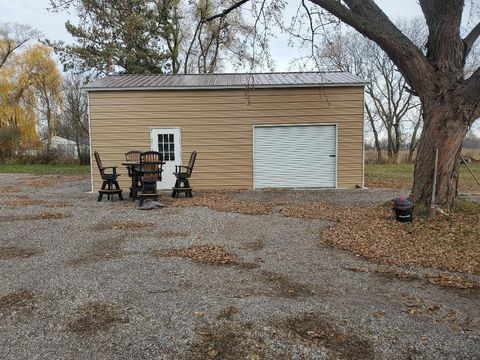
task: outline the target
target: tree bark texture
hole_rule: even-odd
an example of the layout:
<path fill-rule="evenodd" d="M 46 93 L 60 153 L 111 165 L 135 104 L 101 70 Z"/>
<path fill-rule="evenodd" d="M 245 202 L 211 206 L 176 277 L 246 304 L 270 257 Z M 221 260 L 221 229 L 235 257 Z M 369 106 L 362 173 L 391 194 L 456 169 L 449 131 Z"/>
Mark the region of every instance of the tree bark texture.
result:
<path fill-rule="evenodd" d="M 462 142 L 468 130 L 467 122 L 462 121 L 463 116 L 453 110 L 453 104 L 450 102 L 443 102 L 437 101 L 427 106 L 424 116 L 424 127 L 418 143 L 414 172 L 414 182 L 411 195 L 411 199 L 415 202 L 428 204 L 431 200 L 434 175 L 435 151 L 438 147 L 438 167 L 436 193 L 436 203 L 440 205 L 444 205 L 448 207 L 453 203 L 456 197 L 459 177 L 459 160 L 461 153 Z"/>

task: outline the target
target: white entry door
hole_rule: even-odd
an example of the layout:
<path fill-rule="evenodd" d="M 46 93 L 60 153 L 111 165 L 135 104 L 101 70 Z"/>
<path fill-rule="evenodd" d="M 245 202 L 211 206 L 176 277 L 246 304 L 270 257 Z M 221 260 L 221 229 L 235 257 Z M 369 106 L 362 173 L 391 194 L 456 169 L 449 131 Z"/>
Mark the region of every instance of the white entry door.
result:
<path fill-rule="evenodd" d="M 255 126 L 254 131 L 254 188 L 260 188 L 275 187 L 279 188 L 283 187 L 300 188 L 319 187 L 336 188 L 336 140 L 337 132 L 336 125 L 295 125 L 293 126 Z"/>
<path fill-rule="evenodd" d="M 163 154 L 163 158 L 165 163 L 163 166 L 162 181 L 158 183 L 157 189 L 170 189 L 174 186 L 176 178 L 173 174 L 175 170 L 175 166 L 181 164 L 181 146 L 180 129 L 172 128 L 167 128 L 163 129 L 151 129 L 151 148 L 153 151 L 157 151 Z"/>

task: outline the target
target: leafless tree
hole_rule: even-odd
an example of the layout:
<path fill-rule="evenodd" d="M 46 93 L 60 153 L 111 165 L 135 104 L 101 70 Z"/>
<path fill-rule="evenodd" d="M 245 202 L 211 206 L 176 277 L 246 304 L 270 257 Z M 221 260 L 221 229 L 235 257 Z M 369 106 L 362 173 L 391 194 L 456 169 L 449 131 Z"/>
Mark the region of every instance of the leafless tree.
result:
<path fill-rule="evenodd" d="M 305 59 L 310 62 L 309 69 L 321 70 L 326 69 L 334 69 L 354 73 L 369 82 L 366 88 L 365 115 L 367 123 L 372 132 L 379 162 L 383 161 L 382 151 L 385 142 L 389 162 L 397 164 L 400 160 L 399 155 L 409 133 L 415 138 L 420 127 L 419 108 L 419 100 L 406 90 L 406 81 L 394 64 L 387 55 L 378 45 L 361 35 L 327 18 L 327 22 L 323 20 L 324 14 L 318 13 L 304 4 L 297 10 L 306 13 L 309 20 L 306 25 L 302 23 L 302 16 L 295 15 L 288 29 L 292 41 L 300 42 L 299 48 L 307 50 L 308 55 L 297 58 L 306 65 Z M 426 40 L 426 25 L 417 17 L 409 22 L 403 21 L 399 26 L 416 44 Z M 382 141 L 385 136 L 387 141 Z"/>
<path fill-rule="evenodd" d="M 41 33 L 29 26 L 15 23 L 0 23 L 0 68 L 2 68 L 7 61 L 10 56 L 18 49 L 25 45 L 29 41 L 40 37 Z"/>
<path fill-rule="evenodd" d="M 77 150 L 78 157 L 80 164 L 87 164 L 89 160 L 88 144 L 89 134 L 88 125 L 87 98 L 85 92 L 81 89 L 86 80 L 80 76 L 69 75 L 63 79 L 62 89 L 63 99 L 63 108 L 58 120 L 58 134 L 68 139 L 75 141 Z"/>
<path fill-rule="evenodd" d="M 228 62 L 236 68 L 245 67 L 252 69 L 259 65 L 266 65 L 271 67 L 271 61 L 269 49 L 269 41 L 273 35 L 275 25 L 279 24 L 279 18 L 285 1 L 269 2 L 265 0 L 258 3 L 253 2 L 250 10 L 240 7 L 250 0 L 243 0 L 238 2 L 232 1 L 206 0 L 193 3 L 193 11 L 189 11 L 191 15 L 190 21 L 197 24 L 191 35 L 188 47 L 185 52 L 184 69 L 185 73 L 193 72 L 210 73 L 218 70 Z M 250 14 L 251 19 L 247 20 L 246 14 Z"/>

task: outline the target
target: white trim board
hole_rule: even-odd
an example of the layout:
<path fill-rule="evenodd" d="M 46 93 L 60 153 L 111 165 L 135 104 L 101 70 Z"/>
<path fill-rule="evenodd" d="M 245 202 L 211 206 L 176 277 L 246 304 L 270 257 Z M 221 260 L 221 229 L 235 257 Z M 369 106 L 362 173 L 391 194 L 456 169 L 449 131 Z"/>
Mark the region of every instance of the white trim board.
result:
<path fill-rule="evenodd" d="M 91 193 L 95 192 L 94 191 L 93 184 L 93 157 L 92 138 L 91 123 L 90 102 L 90 95 L 87 91 L 87 114 L 89 130 L 89 146 L 90 166 L 90 173 L 91 189 Z"/>

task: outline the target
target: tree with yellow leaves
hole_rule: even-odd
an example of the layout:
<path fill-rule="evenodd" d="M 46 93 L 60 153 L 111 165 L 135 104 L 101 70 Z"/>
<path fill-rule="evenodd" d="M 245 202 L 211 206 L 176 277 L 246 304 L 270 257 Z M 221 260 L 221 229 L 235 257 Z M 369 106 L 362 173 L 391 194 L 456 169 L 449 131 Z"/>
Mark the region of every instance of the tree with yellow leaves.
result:
<path fill-rule="evenodd" d="M 18 129 L 20 145 L 33 143 L 38 140 L 38 126 L 39 120 L 45 121 L 47 130 L 47 153 L 49 152 L 52 140 L 55 135 L 56 117 L 62 103 L 61 88 L 61 76 L 52 57 L 52 52 L 50 48 L 44 45 L 36 44 L 19 53 L 12 53 L 0 69 L 0 128 L 12 127 Z"/>
<path fill-rule="evenodd" d="M 61 90 L 62 80 L 61 75 L 57 68 L 56 64 L 52 58 L 52 49 L 44 45 L 37 44 L 24 52 L 22 57 L 23 73 L 27 75 L 28 81 L 35 95 L 34 104 L 38 112 L 46 123 L 47 130 L 46 134 L 47 146 L 47 153 L 50 149 L 52 140 L 55 136 L 56 124 L 56 119 L 62 104 L 62 97 Z"/>
<path fill-rule="evenodd" d="M 10 60 L 0 70 L 0 128 L 17 128 L 19 132 L 20 143 L 35 141 L 37 137 L 36 130 L 36 116 L 34 107 L 31 105 L 35 103 L 35 96 L 32 88 L 29 83 L 28 78 L 20 69 L 21 65 L 21 56 L 10 56 Z"/>

